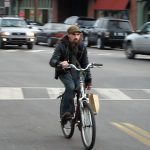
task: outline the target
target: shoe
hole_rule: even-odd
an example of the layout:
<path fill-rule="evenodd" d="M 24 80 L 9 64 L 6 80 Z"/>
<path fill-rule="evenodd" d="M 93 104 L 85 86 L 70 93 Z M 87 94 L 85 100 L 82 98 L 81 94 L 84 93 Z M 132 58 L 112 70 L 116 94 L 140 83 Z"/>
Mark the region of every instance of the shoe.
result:
<path fill-rule="evenodd" d="M 73 115 L 69 112 L 65 112 L 62 116 L 61 118 L 61 122 L 63 125 L 67 123 L 67 121 L 72 119 Z"/>
<path fill-rule="evenodd" d="M 69 112 L 65 112 L 62 116 L 62 120 L 64 118 L 65 119 L 72 118 L 74 116 Z"/>

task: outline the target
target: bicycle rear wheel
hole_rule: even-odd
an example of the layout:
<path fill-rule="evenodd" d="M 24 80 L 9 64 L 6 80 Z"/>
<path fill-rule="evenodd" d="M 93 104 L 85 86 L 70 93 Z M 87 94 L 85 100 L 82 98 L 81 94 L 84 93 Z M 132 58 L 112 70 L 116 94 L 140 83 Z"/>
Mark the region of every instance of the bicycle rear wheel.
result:
<path fill-rule="evenodd" d="M 95 117 L 92 110 L 90 106 L 87 102 L 84 102 L 83 104 L 83 108 L 81 110 L 81 135 L 83 143 L 86 149 L 86 150 L 90 150 L 94 147 L 96 136 L 96 128 Z"/>
<path fill-rule="evenodd" d="M 75 127 L 75 124 L 73 119 L 69 119 L 71 120 L 67 120 L 65 123 L 61 121 L 61 126 L 62 130 L 63 133 L 65 138 L 69 139 L 73 136 Z M 60 105 L 60 120 L 61 120 L 62 110 L 63 100 L 61 100 Z"/>

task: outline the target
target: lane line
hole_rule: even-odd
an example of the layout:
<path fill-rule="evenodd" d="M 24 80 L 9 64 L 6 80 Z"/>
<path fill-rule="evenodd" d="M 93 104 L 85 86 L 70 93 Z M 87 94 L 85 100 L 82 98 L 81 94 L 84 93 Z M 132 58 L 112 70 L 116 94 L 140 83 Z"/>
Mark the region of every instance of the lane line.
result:
<path fill-rule="evenodd" d="M 23 51 L 27 53 L 33 53 L 31 52 L 36 53 L 45 51 L 47 50 L 31 50 L 27 51 Z"/>
<path fill-rule="evenodd" d="M 142 143 L 148 146 L 150 146 L 150 139 L 144 137 L 133 131 L 122 124 L 120 123 L 115 122 L 111 122 L 111 124 L 121 130 L 126 133 L 132 137 L 133 137 Z"/>
<path fill-rule="evenodd" d="M 143 136 L 149 139 L 150 141 L 150 132 L 142 129 L 143 128 L 140 128 L 132 124 L 128 123 L 121 123 L 123 124 L 129 128 L 133 130 Z"/>

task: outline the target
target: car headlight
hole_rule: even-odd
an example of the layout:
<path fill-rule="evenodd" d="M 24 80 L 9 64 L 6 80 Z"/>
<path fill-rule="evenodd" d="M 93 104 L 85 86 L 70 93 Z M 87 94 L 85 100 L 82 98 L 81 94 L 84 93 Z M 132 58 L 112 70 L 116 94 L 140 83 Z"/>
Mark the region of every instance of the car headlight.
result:
<path fill-rule="evenodd" d="M 4 36 L 9 36 L 11 34 L 8 32 L 2 32 L 1 35 Z"/>
<path fill-rule="evenodd" d="M 34 33 L 32 32 L 27 32 L 26 35 L 29 36 L 34 36 Z"/>

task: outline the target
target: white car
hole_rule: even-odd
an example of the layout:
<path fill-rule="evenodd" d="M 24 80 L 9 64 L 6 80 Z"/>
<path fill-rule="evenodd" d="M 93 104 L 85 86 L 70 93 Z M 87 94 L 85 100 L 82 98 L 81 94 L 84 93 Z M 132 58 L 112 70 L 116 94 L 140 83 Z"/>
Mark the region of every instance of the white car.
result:
<path fill-rule="evenodd" d="M 135 32 L 127 36 L 126 37 L 124 40 L 123 46 L 125 50 L 126 57 L 129 59 L 134 59 L 136 54 L 149 55 L 150 55 L 150 22 L 148 22 L 144 24 L 140 29 L 141 30 L 137 30 L 137 32 Z"/>
<path fill-rule="evenodd" d="M 17 46 L 27 45 L 28 50 L 29 49 L 32 49 L 34 44 L 35 36 L 31 29 L 28 28 L 26 23 L 23 18 L 17 17 L 0 17 L 0 49 L 6 48 L 4 47 L 7 45 L 19 45 Z"/>

